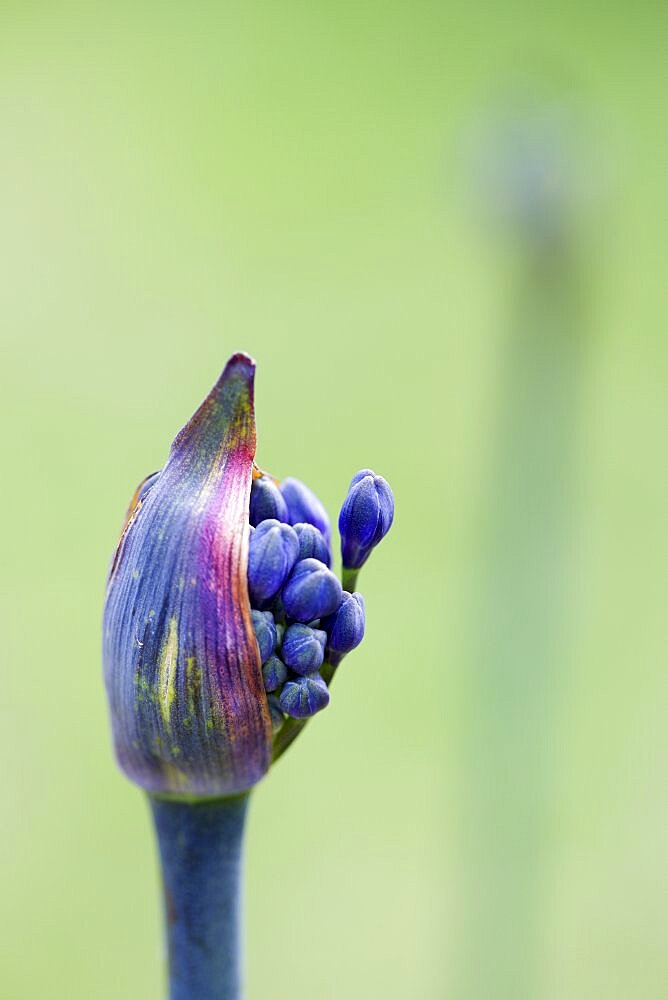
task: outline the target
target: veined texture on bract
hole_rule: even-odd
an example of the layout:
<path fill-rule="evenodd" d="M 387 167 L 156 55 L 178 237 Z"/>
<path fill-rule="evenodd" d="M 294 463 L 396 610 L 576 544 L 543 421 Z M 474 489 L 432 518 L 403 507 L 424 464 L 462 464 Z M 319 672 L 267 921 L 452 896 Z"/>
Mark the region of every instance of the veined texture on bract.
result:
<path fill-rule="evenodd" d="M 253 389 L 254 363 L 243 353 L 232 357 L 214 388 L 175 439 L 162 472 L 148 479 L 136 493 L 109 574 L 104 615 L 103 655 L 116 753 L 123 771 L 148 792 L 204 796 L 228 795 L 245 790 L 257 782 L 270 766 L 272 742 L 271 721 L 262 676 L 258 646 L 253 632 L 246 578 L 249 536 L 249 503 L 255 448 Z"/>

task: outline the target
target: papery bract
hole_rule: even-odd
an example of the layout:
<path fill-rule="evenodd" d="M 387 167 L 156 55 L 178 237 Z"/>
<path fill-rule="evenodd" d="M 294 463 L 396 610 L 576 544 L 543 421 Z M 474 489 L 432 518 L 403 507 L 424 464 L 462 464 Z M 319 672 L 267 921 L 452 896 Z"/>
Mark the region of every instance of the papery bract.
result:
<path fill-rule="evenodd" d="M 246 579 L 248 552 L 248 515 L 255 446 L 253 395 L 254 363 L 244 354 L 232 357 L 214 388 L 174 441 L 164 468 L 136 493 L 109 575 L 104 616 L 104 663 L 116 754 L 124 772 L 147 791 L 180 795 L 217 796 L 238 793 L 254 785 L 269 768 L 272 744 L 271 718 L 263 684 L 258 646 L 253 629 Z"/>

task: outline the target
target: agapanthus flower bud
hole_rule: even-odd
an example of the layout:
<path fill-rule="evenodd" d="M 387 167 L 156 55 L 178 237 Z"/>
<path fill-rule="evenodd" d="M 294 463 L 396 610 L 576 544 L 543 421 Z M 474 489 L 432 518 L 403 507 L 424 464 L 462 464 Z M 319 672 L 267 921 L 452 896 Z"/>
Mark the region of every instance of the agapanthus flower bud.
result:
<path fill-rule="evenodd" d="M 285 664 L 298 674 L 305 675 L 317 671 L 323 663 L 325 648 L 327 641 L 327 633 L 323 630 L 314 628 L 301 624 L 293 624 L 288 627 L 283 638 L 281 655 Z"/>
<path fill-rule="evenodd" d="M 284 608 L 288 617 L 298 622 L 305 623 L 332 613 L 338 606 L 342 593 L 342 586 L 334 574 L 321 561 L 311 558 L 298 561 L 289 577 L 282 594 Z"/>
<path fill-rule="evenodd" d="M 327 686 L 319 674 L 315 673 L 305 676 L 301 676 L 289 681 L 284 685 L 279 700 L 279 705 L 283 712 L 297 719 L 302 719 L 310 717 L 327 706 L 330 696 Z"/>
<path fill-rule="evenodd" d="M 297 479 L 289 477 L 282 481 L 279 488 L 288 507 L 288 520 L 290 524 L 305 523 L 312 524 L 321 531 L 328 544 L 330 539 L 330 524 L 328 515 L 323 505 L 315 495 L 304 483 Z"/>
<path fill-rule="evenodd" d="M 104 614 L 104 660 L 115 747 L 119 763 L 128 776 L 150 792 L 214 797 L 242 792 L 257 782 L 269 767 L 272 750 L 272 726 L 251 615 L 246 578 L 249 533 L 248 514 L 255 445 L 253 398 L 254 362 L 243 354 L 233 356 L 215 387 L 175 439 L 163 470 L 134 497 L 110 571 Z M 296 534 L 292 532 L 294 560 L 300 548 Z M 286 574 L 293 564 L 286 558 Z"/>
<path fill-rule="evenodd" d="M 293 528 L 274 519 L 270 519 L 261 522 L 252 533 L 250 539 L 248 563 L 248 582 L 251 598 L 254 603 L 260 603 L 271 599 L 277 594 L 299 557 L 299 541 Z"/>
<path fill-rule="evenodd" d="M 277 631 L 273 616 L 270 611 L 262 611 L 252 610 L 251 613 L 253 628 L 258 644 L 261 662 L 264 664 L 274 652 L 277 644 Z"/>
<path fill-rule="evenodd" d="M 300 546 L 299 559 L 314 558 L 324 563 L 327 567 L 331 567 L 331 553 L 328 544 L 320 530 L 313 525 L 308 523 L 298 523 L 294 525 L 294 529 L 298 537 Z"/>
<path fill-rule="evenodd" d="M 307 718 L 324 708 L 329 700 L 328 686 L 343 655 L 359 643 L 364 632 L 364 603 L 361 595 L 346 593 L 331 569 L 329 518 L 319 500 L 301 481 L 288 478 L 278 486 L 254 465 L 255 431 L 253 400 L 254 362 L 240 353 L 231 358 L 216 386 L 174 440 L 163 469 L 144 479 L 133 496 L 108 579 L 104 618 L 104 663 L 116 754 L 124 772 L 150 793 L 194 799 L 230 796 L 248 790 L 295 739 Z M 353 480 L 341 517 L 345 589 L 352 591 L 358 568 L 392 523 L 393 499 L 385 480 L 364 469 Z"/>
<path fill-rule="evenodd" d="M 268 519 L 275 519 L 281 522 L 288 522 L 288 510 L 287 505 L 277 485 L 270 477 L 263 475 L 254 479 L 251 490 L 250 505 L 250 523 L 255 527 L 261 522 Z"/>
<path fill-rule="evenodd" d="M 328 650 L 340 657 L 349 652 L 360 644 L 364 636 L 365 624 L 365 603 L 362 594 L 357 592 L 352 594 L 344 592 L 339 607 L 334 613 L 323 620 L 321 624 L 328 634 Z"/>
<path fill-rule="evenodd" d="M 340 511 L 339 526 L 343 564 L 345 569 L 359 569 L 364 563 L 372 550 L 388 532 L 392 524 L 394 513 L 394 498 L 388 483 L 381 476 L 377 476 L 372 470 L 364 469 L 357 473 L 352 479 L 347 496 Z"/>
<path fill-rule="evenodd" d="M 264 686 L 267 692 L 272 692 L 276 691 L 283 685 L 286 680 L 288 675 L 288 671 L 284 662 L 277 655 L 271 655 L 267 661 L 263 666 L 262 670 Z"/>

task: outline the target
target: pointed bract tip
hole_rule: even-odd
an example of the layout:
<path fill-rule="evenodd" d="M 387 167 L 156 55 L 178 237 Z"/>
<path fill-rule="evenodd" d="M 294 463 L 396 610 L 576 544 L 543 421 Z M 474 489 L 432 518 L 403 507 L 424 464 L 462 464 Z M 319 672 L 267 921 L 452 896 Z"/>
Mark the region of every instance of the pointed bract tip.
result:
<path fill-rule="evenodd" d="M 250 355 L 242 351 L 234 353 L 228 360 L 226 364 L 226 369 L 234 365 L 241 364 L 255 370 L 256 364 L 255 360 Z"/>
<path fill-rule="evenodd" d="M 228 452 L 240 449 L 254 458 L 255 448 L 254 390 L 255 361 L 245 353 L 239 352 L 231 356 L 213 387 L 190 419 L 178 433 L 172 444 L 171 456 L 177 458 L 197 455 L 211 459 L 216 455 L 221 447 Z"/>
<path fill-rule="evenodd" d="M 252 386 L 256 368 L 256 363 L 254 359 L 244 352 L 237 352 L 229 358 L 216 384 L 215 388 L 225 384 L 235 376 L 239 376 Z"/>
<path fill-rule="evenodd" d="M 254 381 L 256 366 L 256 361 L 244 352 L 237 352 L 230 357 L 211 391 L 210 396 L 219 395 L 224 392 L 229 392 L 229 387 L 236 379 L 240 380 L 248 394 L 252 406 L 253 400 Z"/>

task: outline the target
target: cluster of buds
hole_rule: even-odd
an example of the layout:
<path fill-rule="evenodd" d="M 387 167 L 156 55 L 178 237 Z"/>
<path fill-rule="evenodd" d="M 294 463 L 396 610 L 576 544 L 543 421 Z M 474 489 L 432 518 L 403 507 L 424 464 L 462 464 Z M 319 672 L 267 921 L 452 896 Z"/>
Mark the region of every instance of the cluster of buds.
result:
<path fill-rule="evenodd" d="M 307 486 L 292 477 L 279 484 L 266 475 L 258 474 L 253 482 L 250 504 L 251 535 L 248 568 L 248 587 L 252 608 L 253 624 L 260 652 L 264 685 L 275 730 L 281 728 L 287 716 L 298 719 L 309 718 L 329 703 L 329 687 L 320 672 L 325 662 L 330 670 L 338 665 L 344 655 L 359 645 L 364 635 L 365 607 L 362 594 L 346 592 L 331 569 L 330 528 L 326 510 Z M 341 528 L 344 549 L 353 546 L 353 536 L 359 532 L 360 519 L 354 516 L 350 501 L 359 480 L 359 474 L 354 478 L 341 515 Z M 391 510 L 374 544 L 387 532 L 392 520 Z M 369 519 L 366 513 L 364 532 L 369 533 Z"/>
<path fill-rule="evenodd" d="M 105 606 L 103 654 L 116 754 L 124 773 L 152 794 L 211 798 L 247 790 L 261 778 L 275 756 L 290 743 L 305 720 L 328 705 L 331 679 L 342 658 L 362 641 L 365 625 L 365 600 L 353 590 L 360 567 L 391 526 L 395 504 L 387 482 L 366 468 L 354 476 L 339 516 L 342 559 L 342 584 L 332 570 L 330 522 L 323 505 L 304 484 L 290 477 L 279 483 L 255 466 L 254 363 L 245 354 L 232 357 L 213 390 L 175 439 L 164 468 L 144 481 L 133 496 L 109 576 Z"/>

